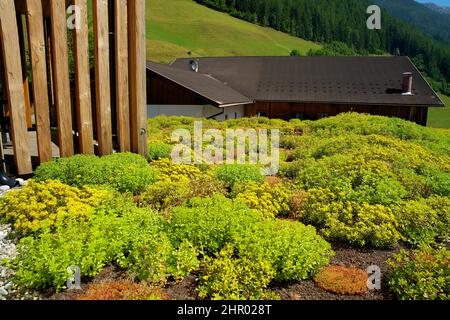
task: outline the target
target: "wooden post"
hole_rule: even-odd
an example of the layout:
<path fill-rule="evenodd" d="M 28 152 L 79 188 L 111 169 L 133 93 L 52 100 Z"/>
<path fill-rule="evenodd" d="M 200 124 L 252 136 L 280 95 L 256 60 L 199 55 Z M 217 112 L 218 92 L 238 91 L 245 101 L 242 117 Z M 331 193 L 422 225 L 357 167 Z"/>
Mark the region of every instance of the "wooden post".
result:
<path fill-rule="evenodd" d="M 28 129 L 32 128 L 31 105 L 31 99 L 29 82 L 28 75 L 28 69 L 26 57 L 25 36 L 23 24 L 22 14 L 17 14 L 17 21 L 19 40 L 22 68 L 22 79 L 24 87 L 25 100 L 26 108 L 26 113 L 27 127 Z"/>
<path fill-rule="evenodd" d="M 5 92 L 5 77 L 4 73 L 2 51 L 1 46 L 2 40 L 1 35 L 1 31 L 0 33 L 0 114 L 1 112 L 0 117 L 2 118 L 4 117 L 2 108 L 3 100 L 6 100 L 6 97 L 4 97 Z M 1 171 L 6 173 L 6 169 L 7 170 L 4 156 L 3 147 L 3 135 L 1 131 L 0 132 L 0 161 L 1 161 L 0 165 L 0 169 Z"/>
<path fill-rule="evenodd" d="M 128 14 L 129 36 L 129 49 L 130 55 L 129 59 L 130 95 L 131 141 L 132 151 L 147 157 L 147 123 L 146 100 L 146 52 L 145 48 L 146 44 L 145 29 L 145 1 L 139 0 L 129 0 Z"/>
<path fill-rule="evenodd" d="M 120 149 L 121 152 L 126 152 L 131 150 L 130 131 L 129 85 L 128 68 L 128 23 L 127 19 L 128 15 L 127 8 L 127 0 L 114 0 L 115 10 L 115 52 L 116 62 L 115 60 L 116 78 L 116 94 L 117 130 Z"/>
<path fill-rule="evenodd" d="M 93 4 L 94 12 L 94 31 L 95 63 L 95 74 L 96 102 L 97 120 L 99 151 L 100 155 L 112 154 L 112 136 L 110 82 L 109 47 L 109 35 L 108 12 L 108 0 L 94 0 Z"/>
<path fill-rule="evenodd" d="M 46 49 L 47 76 L 49 80 L 48 83 L 49 98 L 50 112 L 50 120 L 51 126 L 57 126 L 56 120 L 56 111 L 54 89 L 54 83 L 52 62 L 53 60 L 52 56 L 51 33 L 51 23 L 49 18 L 44 19 L 44 28 L 46 47 L 47 51 Z M 45 3 L 49 4 L 47 2 L 42 2 Z"/>
<path fill-rule="evenodd" d="M 74 5 L 78 6 L 80 10 L 80 16 L 77 17 L 80 28 L 74 30 L 74 50 L 75 70 L 76 92 L 76 107 L 78 122 L 78 127 L 80 152 L 84 154 L 94 154 L 93 131 L 92 110 L 90 76 L 89 55 L 89 38 L 87 6 L 87 0 L 74 0 Z"/>
<path fill-rule="evenodd" d="M 9 0 L 0 0 L 0 32 L 2 40 L 2 48 L 6 73 L 6 89 L 11 117 L 12 133 L 15 160 L 17 168 L 18 174 L 23 175 L 32 173 L 32 167 L 29 146 L 29 140 L 25 116 L 26 112 L 24 89 L 22 81 L 22 71 L 17 22 L 14 2 Z"/>
<path fill-rule="evenodd" d="M 4 96 L 3 95 L 5 91 L 5 73 L 4 75 L 5 70 L 4 69 L 3 54 L 1 45 L 2 41 L 1 32 L 0 33 L 0 88 L 2 88 L 0 91 L 0 100 L 5 99 L 6 101 L 6 97 Z"/>
<path fill-rule="evenodd" d="M 1 86 L 2 90 L 0 90 L 0 100 L 7 100 L 5 88 L 6 86 L 5 76 L 4 63 L 2 48 L 1 44 L 2 42 L 1 31 L 0 34 L 0 88 Z"/>
<path fill-rule="evenodd" d="M 34 100 L 36 123 L 39 160 L 42 163 L 52 160 L 52 146 L 50 126 L 50 117 L 47 74 L 46 63 L 45 40 L 43 18 L 42 5 L 40 1 L 30 0 L 26 0 L 26 4 L 28 33 L 28 38 L 30 53 Z"/>
<path fill-rule="evenodd" d="M 66 9 L 64 1 L 58 0 L 50 0 L 51 30 L 52 54 L 55 102 L 57 111 L 58 133 L 58 138 L 61 157 L 69 157 L 74 154 L 73 133 L 72 122 L 70 88 L 68 57 Z"/>

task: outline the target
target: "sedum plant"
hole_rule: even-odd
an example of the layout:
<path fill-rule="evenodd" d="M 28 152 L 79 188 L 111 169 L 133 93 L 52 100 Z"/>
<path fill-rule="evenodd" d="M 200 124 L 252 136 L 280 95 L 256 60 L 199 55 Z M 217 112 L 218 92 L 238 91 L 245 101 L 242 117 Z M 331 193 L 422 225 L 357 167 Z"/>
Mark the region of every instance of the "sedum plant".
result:
<path fill-rule="evenodd" d="M 215 171 L 216 177 L 221 181 L 223 181 L 228 188 L 233 189 L 236 184 L 241 183 L 254 182 L 260 184 L 264 182 L 264 178 L 261 172 L 260 168 L 255 165 L 245 164 L 227 164 L 218 167 Z"/>
<path fill-rule="evenodd" d="M 399 203 L 393 207 L 393 211 L 397 219 L 399 226 L 398 228 L 407 243 L 414 246 L 429 245 L 441 242 L 446 242 L 450 235 L 450 199 L 446 197 L 434 196 L 426 199 L 404 201 Z"/>
<path fill-rule="evenodd" d="M 108 265 L 115 264 L 127 270 L 130 276 L 139 280 L 144 280 L 152 284 L 161 285 L 169 279 L 180 280 L 198 267 L 198 250 L 187 241 L 171 242 L 168 235 L 165 231 L 166 223 L 158 214 L 133 207 L 128 208 L 122 215 L 118 215 L 116 210 L 106 207 L 99 207 L 94 215 L 88 220 L 69 219 L 63 222 L 59 220 L 54 229 L 47 228 L 37 235 L 22 238 L 18 244 L 18 256 L 8 264 L 15 270 L 14 282 L 23 287 L 33 289 L 44 289 L 52 287 L 59 291 L 65 288 L 67 279 L 72 275 L 67 268 L 71 266 L 78 266 L 82 277 L 94 277 Z"/>
<path fill-rule="evenodd" d="M 330 245 L 317 234 L 315 228 L 311 226 L 305 226 L 299 222 L 267 219 L 258 211 L 250 209 L 241 202 L 217 195 L 211 198 L 194 198 L 184 206 L 174 209 L 171 217 L 170 226 L 173 241 L 178 242 L 182 239 L 187 240 L 200 249 L 201 254 L 209 257 L 203 264 L 203 284 L 200 290 L 202 295 L 215 298 L 223 297 L 236 299 L 247 298 L 261 298 L 268 284 L 274 281 L 290 281 L 310 278 L 324 266 L 328 263 L 333 254 Z M 258 273 L 261 277 L 262 284 L 249 273 Z M 227 280 L 228 274 L 234 272 L 238 274 Z M 255 297 L 248 294 L 255 289 Z M 225 283 L 224 287 L 220 287 L 221 280 Z M 243 282 L 237 285 L 241 276 Z"/>
<path fill-rule="evenodd" d="M 450 300 L 450 251 L 444 248 L 440 249 L 433 249 L 430 247 L 425 246 L 420 249 L 411 251 L 402 250 L 399 254 L 394 255 L 388 262 L 393 270 L 388 277 L 388 284 L 391 291 L 401 300 Z"/>
<path fill-rule="evenodd" d="M 128 192 L 138 195 L 157 180 L 157 173 L 155 169 L 150 168 L 146 159 L 142 156 L 130 153 L 118 153 L 102 157 L 86 155 L 77 155 L 73 157 L 59 159 L 52 162 L 45 163 L 38 167 L 35 173 L 35 177 L 36 181 L 57 180 L 72 186 L 81 187 L 88 185 L 95 186 L 101 185 L 110 187 L 120 192 Z"/>
<path fill-rule="evenodd" d="M 290 203 L 291 193 L 287 186 L 285 186 L 281 183 L 276 184 L 275 186 L 271 186 L 266 182 L 260 185 L 260 184 L 254 182 L 250 182 L 246 184 L 239 184 L 235 187 L 234 192 L 236 195 L 236 199 L 246 204 L 249 208 L 256 209 L 262 213 L 266 218 L 273 218 L 281 214 L 287 215 L 290 211 Z"/>
<path fill-rule="evenodd" d="M 198 289 L 200 298 L 210 298 L 214 300 L 255 300 L 270 299 L 277 298 L 275 294 L 270 292 L 268 287 L 274 276 L 275 272 L 270 262 L 263 260 L 259 261 L 255 261 L 247 257 L 236 257 L 234 249 L 231 245 L 228 245 L 223 249 L 214 257 L 207 257 L 203 262 L 203 271 L 200 277 L 200 282 Z"/>
<path fill-rule="evenodd" d="M 148 159 L 151 161 L 163 159 L 168 158 L 170 158 L 172 149 L 172 146 L 163 142 L 153 142 L 155 143 L 150 143 L 148 146 Z"/>
<path fill-rule="evenodd" d="M 85 187 L 80 189 L 66 185 L 58 181 L 50 180 L 44 183 L 31 180 L 23 189 L 11 191 L 0 200 L 0 216 L 7 222 L 11 223 L 14 228 L 21 236 L 39 232 L 43 229 L 47 228 L 51 228 L 61 221 L 68 219 L 86 220 L 90 218 L 98 206 L 114 199 L 114 193 L 106 189 L 98 189 L 90 187 Z"/>
<path fill-rule="evenodd" d="M 325 189 L 312 189 L 308 191 L 301 209 L 300 220 L 306 223 L 310 223 L 318 227 L 323 235 L 331 240 L 345 241 L 358 246 L 370 246 L 382 248 L 392 247 L 398 244 L 402 237 L 398 229 L 398 223 L 394 214 L 391 209 L 382 205 L 371 205 L 367 203 L 360 203 L 349 201 L 344 201 L 339 198 L 342 194 L 336 194 Z"/>

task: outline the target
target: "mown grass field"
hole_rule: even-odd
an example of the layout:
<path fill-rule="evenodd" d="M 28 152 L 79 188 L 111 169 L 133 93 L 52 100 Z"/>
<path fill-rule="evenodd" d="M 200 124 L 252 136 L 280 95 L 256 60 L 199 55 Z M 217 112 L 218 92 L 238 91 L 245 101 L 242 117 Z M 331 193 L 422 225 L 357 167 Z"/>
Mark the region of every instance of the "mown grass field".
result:
<path fill-rule="evenodd" d="M 232 17 L 200 5 L 191 0 L 147 0 L 146 8 L 147 20 L 146 30 L 147 34 L 147 58 L 154 61 L 167 63 L 176 58 L 189 56 L 188 51 L 194 56 L 219 56 L 242 55 L 287 55 L 294 49 L 300 50 L 304 54 L 310 49 L 318 49 L 320 45 L 291 36 L 271 29 L 258 26 Z"/>
<path fill-rule="evenodd" d="M 441 98 L 446 105 L 445 108 L 430 108 L 429 111 L 428 127 L 443 128 L 450 129 L 450 97 L 444 95 L 440 95 Z"/>

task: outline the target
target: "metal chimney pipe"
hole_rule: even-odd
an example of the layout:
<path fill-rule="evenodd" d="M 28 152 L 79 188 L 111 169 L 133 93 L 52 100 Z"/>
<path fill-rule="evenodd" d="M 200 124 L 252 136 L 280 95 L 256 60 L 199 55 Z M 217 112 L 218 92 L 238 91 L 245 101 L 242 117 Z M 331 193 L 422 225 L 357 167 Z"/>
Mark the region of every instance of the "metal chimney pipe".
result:
<path fill-rule="evenodd" d="M 413 95 L 412 91 L 413 83 L 413 76 L 412 72 L 406 72 L 404 73 L 403 74 L 403 90 L 402 95 Z"/>
<path fill-rule="evenodd" d="M 198 73 L 199 69 L 199 61 L 197 60 L 191 60 L 190 63 L 190 67 L 191 71 Z"/>

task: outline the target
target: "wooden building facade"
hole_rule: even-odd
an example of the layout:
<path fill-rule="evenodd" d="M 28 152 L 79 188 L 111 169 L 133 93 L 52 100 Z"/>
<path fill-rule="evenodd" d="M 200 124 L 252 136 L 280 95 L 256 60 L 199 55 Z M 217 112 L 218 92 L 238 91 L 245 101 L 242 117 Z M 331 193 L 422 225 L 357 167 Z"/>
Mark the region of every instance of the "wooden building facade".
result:
<path fill-rule="evenodd" d="M 307 103 L 259 101 L 245 107 L 245 116 L 249 117 L 256 116 L 264 116 L 270 118 L 277 118 L 287 120 L 295 118 L 305 120 L 315 120 L 330 116 L 334 116 L 346 112 L 353 112 L 392 117 L 396 117 L 411 121 L 426 127 L 427 119 L 428 107 L 404 106 L 363 105 L 330 104 L 320 103 Z"/>

